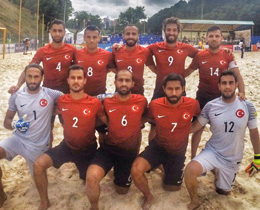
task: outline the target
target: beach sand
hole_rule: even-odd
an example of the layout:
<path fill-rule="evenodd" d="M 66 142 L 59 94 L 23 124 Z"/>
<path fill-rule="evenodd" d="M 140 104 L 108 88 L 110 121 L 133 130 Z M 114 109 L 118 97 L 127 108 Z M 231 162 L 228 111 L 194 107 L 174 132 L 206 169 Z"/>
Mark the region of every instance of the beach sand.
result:
<path fill-rule="evenodd" d="M 199 210 L 246 210 L 260 210 L 260 203 L 258 199 L 260 194 L 260 173 L 250 178 L 244 171 L 245 167 L 253 160 L 253 152 L 251 142 L 247 130 L 245 138 L 245 144 L 244 157 L 232 193 L 228 196 L 218 195 L 215 191 L 213 174 L 209 171 L 206 176 L 198 178 L 198 193 L 202 204 Z M 18 156 L 11 162 L 4 159 L 0 161 L 3 172 L 3 178 L 2 178 L 4 189 L 8 197 L 2 208 L 6 210 L 36 210 L 39 205 L 40 199 L 32 177 L 29 173 L 29 169 L 25 161 L 22 157 Z M 48 189 L 51 205 L 50 210 L 75 210 L 88 209 L 90 205 L 86 196 L 83 181 L 79 179 L 78 171 L 73 163 L 64 164 L 59 170 L 53 168 L 48 169 L 48 178 L 49 182 Z M 10 136 L 12 132 L 3 128 L 3 121 L 8 105 L 9 94 L 7 92 L 10 86 L 16 84 L 18 78 L 22 70 L 28 63 L 33 56 L 18 54 L 7 54 L 5 60 L 0 59 L 0 70 L 1 74 L 0 81 L 1 100 L 0 113 L 0 140 L 4 139 Z M 113 184 L 113 171 L 110 171 L 102 181 L 101 184 L 100 209 L 113 210 L 138 210 L 143 202 L 143 196 L 133 183 L 127 195 L 119 195 L 115 192 Z M 189 197 L 184 183 L 179 192 L 166 192 L 162 186 L 162 173 L 158 169 L 146 175 L 149 181 L 150 188 L 157 201 L 151 209 L 158 210 L 166 210 L 170 209 L 181 210 L 185 210 L 189 201 Z M 260 52 L 247 52 L 242 60 L 239 53 L 235 53 L 236 59 L 245 82 L 247 98 L 253 102 L 258 112 L 260 111 L 260 96 L 257 92 L 259 86 L 260 56 Z M 155 82 L 155 75 L 146 67 L 144 76 L 145 80 L 145 95 L 149 102 L 152 96 Z M 187 78 L 187 86 L 186 88 L 187 96 L 195 98 L 198 82 L 198 72 L 196 71 Z M 54 146 L 58 144 L 63 139 L 62 127 L 56 119 L 54 131 Z M 148 138 L 149 126 L 147 123 L 143 131 L 143 138 L 141 147 L 141 151 L 146 147 Z M 208 126 L 203 134 L 199 149 L 201 150 L 211 135 Z M 107 86 L 108 92 L 113 92 L 114 88 L 114 74 L 109 72 Z M 186 163 L 190 162 L 190 146 L 189 144 L 186 156 Z M 187 58 L 186 65 L 191 61 Z"/>

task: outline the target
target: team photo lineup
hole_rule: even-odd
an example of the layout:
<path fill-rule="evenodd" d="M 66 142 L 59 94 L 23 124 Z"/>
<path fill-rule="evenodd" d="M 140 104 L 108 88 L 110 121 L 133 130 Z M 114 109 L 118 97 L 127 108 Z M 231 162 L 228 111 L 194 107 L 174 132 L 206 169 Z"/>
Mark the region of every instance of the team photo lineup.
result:
<path fill-rule="evenodd" d="M 178 41 L 181 30 L 180 20 L 176 17 L 167 17 L 162 23 L 162 30 L 166 38 L 160 42 L 144 46 L 138 44 L 140 33 L 138 27 L 133 24 L 127 24 L 122 31 L 123 43 L 117 43 L 112 46 L 112 53 L 97 46 L 102 38 L 101 31 L 96 25 L 88 25 L 83 32 L 85 45 L 81 50 L 64 41 L 65 25 L 62 20 L 56 19 L 51 22 L 49 29 L 52 42 L 40 48 L 20 73 L 18 81 L 8 84 L 8 105 L 3 120 L 4 128 L 13 131 L 13 134 L 0 141 L 0 158 L 12 161 L 17 155 L 22 156 L 28 165 L 27 170 L 32 181 L 29 188 L 34 188 L 34 205 L 37 210 L 56 209 L 52 202 L 53 190 L 48 190 L 53 181 L 53 174 L 49 182 L 49 170 L 58 170 L 66 163 L 75 163 L 76 180 L 83 180 L 82 191 L 85 206 L 77 209 L 107 209 L 105 196 L 110 197 L 109 193 L 104 194 L 104 180 L 108 177 L 119 200 L 124 200 L 128 193 L 143 195 L 137 201 L 139 205 L 136 209 L 168 209 L 155 206 L 162 201 L 158 200 L 157 191 L 150 187 L 153 180 L 150 176 L 156 173 L 160 180 L 160 187 L 167 193 L 178 193 L 187 197 L 182 207 L 190 210 L 205 209 L 204 200 L 198 191 L 202 179 L 208 179 L 208 174 L 214 177 L 213 188 L 206 188 L 208 192 L 213 191 L 228 201 L 232 195 L 232 189 L 236 187 L 236 175 L 241 172 L 242 176 L 259 178 L 260 162 L 260 143 L 258 129 L 256 105 L 247 97 L 247 80 L 243 77 L 233 52 L 228 49 L 221 47 L 223 39 L 221 28 L 217 25 L 208 26 L 204 39 L 208 45 L 208 49 L 198 49 L 187 43 Z M 10 193 L 5 190 L 8 184 L 1 181 L 6 171 L 0 168 L 0 207 L 8 205 Z M 249 132 L 251 159 L 241 167 L 243 156 L 246 131 Z M 155 77 L 148 97 L 144 78 L 147 71 Z M 56 129 L 61 129 L 63 139 L 56 144 Z M 211 133 L 206 141 L 201 142 L 203 132 L 209 132 L 209 128 Z M 198 80 L 191 85 L 189 81 L 196 72 Z M 146 147 L 142 147 L 142 142 L 146 142 Z M 146 136 L 143 129 L 149 130 Z M 187 66 L 186 57 L 190 62 Z M 193 96 L 188 94 L 193 90 Z M 63 194 L 62 190 L 56 193 Z M 110 77 L 111 83 L 107 83 Z M 125 209 L 122 203 L 121 209 Z"/>

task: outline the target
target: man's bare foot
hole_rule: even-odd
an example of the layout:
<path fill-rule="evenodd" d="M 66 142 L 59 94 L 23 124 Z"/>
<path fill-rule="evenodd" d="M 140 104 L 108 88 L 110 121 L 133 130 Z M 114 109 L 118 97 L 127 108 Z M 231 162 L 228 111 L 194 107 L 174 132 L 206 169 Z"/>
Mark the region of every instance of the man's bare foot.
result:
<path fill-rule="evenodd" d="M 190 202 L 189 206 L 188 204 L 188 209 L 191 210 L 195 210 L 199 208 L 200 206 L 200 202 L 198 201 L 192 201 L 194 202 Z"/>
<path fill-rule="evenodd" d="M 38 209 L 39 210 L 46 210 L 51 206 L 49 201 L 45 203 L 41 203 Z"/>
<path fill-rule="evenodd" d="M 0 208 L 1 208 L 4 202 L 7 198 L 7 196 L 5 192 L 3 191 L 0 195 Z"/>
<path fill-rule="evenodd" d="M 151 207 L 155 202 L 155 197 L 154 199 L 153 195 L 152 195 L 147 198 L 145 198 L 145 200 L 142 206 L 142 209 L 145 210 L 149 210 Z"/>
<path fill-rule="evenodd" d="M 99 210 L 98 204 L 94 205 L 92 204 L 90 208 L 90 210 Z"/>

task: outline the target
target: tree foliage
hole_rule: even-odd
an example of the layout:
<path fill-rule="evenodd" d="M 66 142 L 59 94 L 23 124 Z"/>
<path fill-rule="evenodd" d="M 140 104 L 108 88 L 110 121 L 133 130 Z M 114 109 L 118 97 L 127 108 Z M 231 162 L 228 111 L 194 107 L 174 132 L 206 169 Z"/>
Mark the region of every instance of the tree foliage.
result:
<path fill-rule="evenodd" d="M 260 7 L 259 0 L 228 0 L 230 1 L 222 0 L 191 0 L 188 2 L 181 0 L 170 8 L 166 8 L 153 15 L 148 21 L 148 28 L 151 33 L 161 33 L 161 25 L 164 19 L 173 16 L 177 17 L 181 19 L 201 19 L 202 7 L 203 5 L 203 19 L 212 20 L 234 20 L 253 21 L 255 24 L 255 32 L 258 28 L 260 34 Z"/>

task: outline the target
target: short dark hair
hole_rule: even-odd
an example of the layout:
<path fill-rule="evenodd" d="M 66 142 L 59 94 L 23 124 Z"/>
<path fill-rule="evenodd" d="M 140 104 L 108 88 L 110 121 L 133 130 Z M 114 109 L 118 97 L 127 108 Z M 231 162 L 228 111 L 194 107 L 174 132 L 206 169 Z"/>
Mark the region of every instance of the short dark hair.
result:
<path fill-rule="evenodd" d="M 165 30 L 168 24 L 176 24 L 178 29 L 178 32 L 182 31 L 181 30 L 181 25 L 179 19 L 174 17 L 169 17 L 171 18 L 167 18 L 163 21 L 162 26 L 163 31 L 165 32 Z"/>
<path fill-rule="evenodd" d="M 206 34 L 207 36 L 209 32 L 213 32 L 214 31 L 219 30 L 222 36 L 222 32 L 219 26 L 215 25 L 210 26 L 207 30 Z"/>
<path fill-rule="evenodd" d="M 65 26 L 64 21 L 57 19 L 56 19 L 52 21 L 50 25 L 50 29 L 52 29 L 52 26 L 55 24 L 59 25 L 63 25 L 64 30 L 65 30 Z"/>
<path fill-rule="evenodd" d="M 168 74 L 164 79 L 163 84 L 164 89 L 165 88 L 168 82 L 171 81 L 180 81 L 181 86 L 183 87 L 185 86 L 185 82 L 182 76 L 178 74 L 172 73 Z"/>
<path fill-rule="evenodd" d="M 82 70 L 84 75 L 84 78 L 86 78 L 86 72 L 84 67 L 80 65 L 76 64 L 75 64 L 71 66 L 70 65 L 68 72 L 68 76 L 67 76 L 69 79 L 70 72 L 74 70 Z"/>
<path fill-rule="evenodd" d="M 88 25 L 84 31 L 84 36 L 87 30 L 92 31 L 98 31 L 99 36 L 101 33 L 100 29 L 95 25 L 89 25 L 89 27 Z"/>
<path fill-rule="evenodd" d="M 139 35 L 139 29 L 136 25 L 132 24 L 128 24 L 124 27 L 123 32 L 124 33 L 125 33 L 125 29 L 128 27 L 136 27 L 138 33 Z"/>
<path fill-rule="evenodd" d="M 118 71 L 117 71 L 115 75 L 115 80 L 117 80 L 118 76 L 118 75 L 121 71 L 125 71 L 129 72 L 132 76 L 132 80 L 135 81 L 134 76 L 132 71 L 127 69 L 122 69 Z"/>
<path fill-rule="evenodd" d="M 32 64 L 27 65 L 24 70 L 24 71 L 26 75 L 26 71 L 31 68 L 36 68 L 40 70 L 42 77 L 44 74 L 44 69 L 42 68 L 43 67 L 36 63 L 30 63 Z"/>
<path fill-rule="evenodd" d="M 237 81 L 237 77 L 235 73 L 231 70 L 225 70 L 220 74 L 219 79 L 219 84 L 221 82 L 221 78 L 224 76 L 233 76 L 235 80 L 236 83 Z"/>

